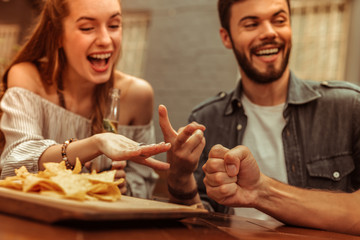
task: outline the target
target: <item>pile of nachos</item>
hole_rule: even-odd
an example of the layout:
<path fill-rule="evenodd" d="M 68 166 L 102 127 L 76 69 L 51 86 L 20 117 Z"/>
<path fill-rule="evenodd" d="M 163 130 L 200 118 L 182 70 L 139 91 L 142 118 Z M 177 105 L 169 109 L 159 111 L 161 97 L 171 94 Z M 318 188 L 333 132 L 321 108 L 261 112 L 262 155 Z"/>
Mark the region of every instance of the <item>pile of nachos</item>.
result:
<path fill-rule="evenodd" d="M 73 170 L 66 169 L 65 162 L 63 161 L 59 163 L 49 162 L 44 164 L 45 170 L 37 173 L 29 173 L 25 167 L 23 166 L 15 170 L 16 176 L 12 176 L 0 181 L 0 187 L 5 187 L 29 193 L 35 193 L 60 198 L 71 199 L 80 201 L 91 200 L 116 201 L 121 198 L 121 193 L 118 187 L 124 180 L 124 179 L 115 180 L 115 176 L 116 170 L 107 171 L 99 173 L 94 172 L 90 173 L 81 173 L 82 166 L 79 159 L 77 157 L 75 166 Z"/>

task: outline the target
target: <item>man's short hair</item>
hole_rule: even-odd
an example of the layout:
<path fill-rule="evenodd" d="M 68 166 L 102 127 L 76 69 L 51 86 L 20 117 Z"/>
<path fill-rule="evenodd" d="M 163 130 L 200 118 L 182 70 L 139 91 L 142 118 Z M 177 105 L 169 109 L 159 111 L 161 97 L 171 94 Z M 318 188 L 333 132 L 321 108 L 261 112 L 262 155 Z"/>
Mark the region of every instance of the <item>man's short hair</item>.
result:
<path fill-rule="evenodd" d="M 220 20 L 221 26 L 229 32 L 230 30 L 229 24 L 231 12 L 230 11 L 231 6 L 236 3 L 239 2 L 246 1 L 244 0 L 218 0 L 218 12 Z M 290 13 L 291 11 L 290 4 L 290 0 L 286 0 L 288 5 L 289 11 Z"/>

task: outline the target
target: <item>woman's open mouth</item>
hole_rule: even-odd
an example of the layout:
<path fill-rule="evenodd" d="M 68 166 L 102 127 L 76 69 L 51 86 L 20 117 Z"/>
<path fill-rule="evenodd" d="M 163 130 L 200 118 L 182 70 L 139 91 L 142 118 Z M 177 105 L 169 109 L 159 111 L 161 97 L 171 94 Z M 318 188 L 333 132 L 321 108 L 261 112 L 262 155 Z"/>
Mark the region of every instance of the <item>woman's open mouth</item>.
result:
<path fill-rule="evenodd" d="M 92 54 L 87 57 L 87 58 L 91 64 L 92 68 L 96 71 L 101 72 L 106 71 L 109 67 L 108 62 L 109 64 L 109 59 L 111 58 L 112 54 L 110 53 L 100 53 L 102 54 L 97 53 L 96 54 Z"/>

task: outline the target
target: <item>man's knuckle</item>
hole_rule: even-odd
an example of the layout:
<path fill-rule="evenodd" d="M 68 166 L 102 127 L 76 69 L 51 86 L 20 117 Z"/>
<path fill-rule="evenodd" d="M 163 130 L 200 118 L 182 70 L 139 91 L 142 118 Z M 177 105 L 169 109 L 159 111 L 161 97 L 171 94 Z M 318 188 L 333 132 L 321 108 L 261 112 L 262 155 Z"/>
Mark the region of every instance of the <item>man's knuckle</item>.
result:
<path fill-rule="evenodd" d="M 219 193 L 222 195 L 226 195 L 228 192 L 227 186 L 225 185 L 221 185 L 219 188 Z"/>
<path fill-rule="evenodd" d="M 221 173 L 215 173 L 214 176 L 214 182 L 218 185 L 222 184 L 223 182 L 223 177 Z"/>

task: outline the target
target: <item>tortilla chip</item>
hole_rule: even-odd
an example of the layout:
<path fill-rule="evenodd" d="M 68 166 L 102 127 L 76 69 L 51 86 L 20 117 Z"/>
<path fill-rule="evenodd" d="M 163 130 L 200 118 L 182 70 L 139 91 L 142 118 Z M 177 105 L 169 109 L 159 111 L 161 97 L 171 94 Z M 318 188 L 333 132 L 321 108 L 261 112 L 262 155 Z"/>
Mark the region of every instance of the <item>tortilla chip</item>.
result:
<path fill-rule="evenodd" d="M 66 169 L 65 162 L 58 163 L 50 162 L 44 164 L 45 170 L 43 171 L 39 171 L 37 174 L 29 173 L 24 166 L 15 170 L 16 176 L 8 177 L 4 180 L 0 180 L 0 187 L 4 187 L 18 190 L 26 192 L 36 193 L 51 197 L 72 199 L 81 201 L 88 200 L 92 200 L 115 201 L 121 198 L 121 193 L 118 187 L 125 179 L 122 179 L 115 181 L 115 176 L 116 170 L 98 173 L 94 172 L 90 174 L 86 173 L 80 173 L 82 166 L 80 161 L 77 157 L 75 166 L 73 170 Z"/>

